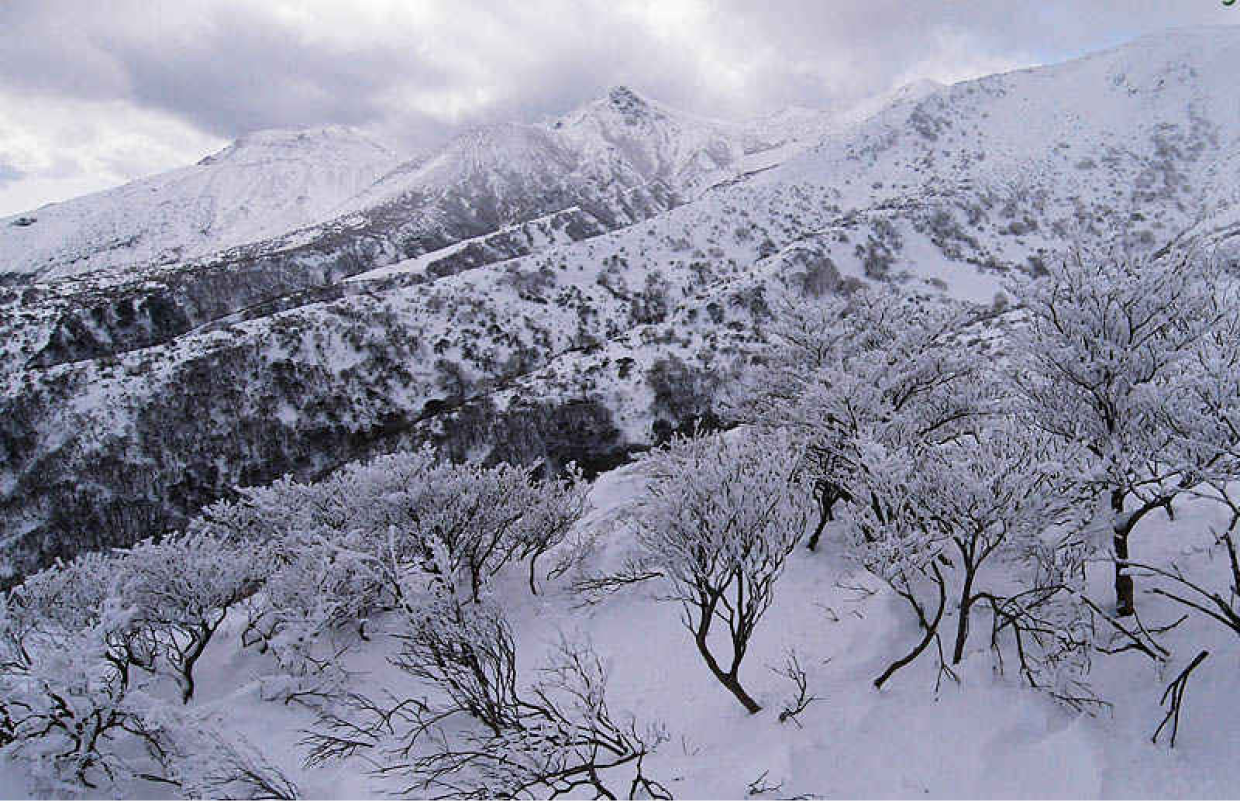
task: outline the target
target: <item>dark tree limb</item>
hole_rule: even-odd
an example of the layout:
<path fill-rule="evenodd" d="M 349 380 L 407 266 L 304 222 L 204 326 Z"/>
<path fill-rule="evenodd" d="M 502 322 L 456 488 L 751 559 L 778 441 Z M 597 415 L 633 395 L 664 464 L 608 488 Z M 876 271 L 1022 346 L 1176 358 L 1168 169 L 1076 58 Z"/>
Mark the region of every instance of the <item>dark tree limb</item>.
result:
<path fill-rule="evenodd" d="M 1209 655 L 1208 651 L 1202 650 L 1191 662 L 1167 687 L 1160 700 L 1160 704 L 1168 706 L 1166 714 L 1151 738 L 1151 743 L 1156 743 L 1161 732 L 1168 722 L 1172 723 L 1169 746 L 1174 749 L 1183 702 L 1183 698 L 1186 691 L 1188 680 L 1192 673 Z"/>
<path fill-rule="evenodd" d="M 924 635 L 921 641 L 905 656 L 892 663 L 874 682 L 875 689 L 879 689 L 899 670 L 914 661 L 938 636 L 938 628 L 943 616 L 946 605 L 946 583 L 937 564 L 932 562 L 931 567 L 938 590 L 938 600 L 937 609 L 932 620 L 927 620 L 920 605 L 905 596 L 913 605 L 918 615 L 924 631 Z"/>

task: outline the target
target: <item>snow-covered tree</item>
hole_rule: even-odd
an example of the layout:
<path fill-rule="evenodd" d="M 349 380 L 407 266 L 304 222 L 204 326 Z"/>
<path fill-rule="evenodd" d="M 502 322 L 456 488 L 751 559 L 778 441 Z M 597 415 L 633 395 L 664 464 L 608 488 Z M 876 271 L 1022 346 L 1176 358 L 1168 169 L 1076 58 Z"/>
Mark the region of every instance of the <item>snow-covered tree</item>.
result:
<path fill-rule="evenodd" d="M 1174 498 L 1208 478 L 1232 469 L 1227 453 L 1233 438 L 1202 402 L 1226 383 L 1202 365 L 1226 364 L 1230 357 L 1212 350 L 1235 351 L 1234 340 L 1214 335 L 1225 330 L 1236 304 L 1220 271 L 1198 252 L 1183 251 L 1157 257 L 1087 256 L 1079 252 L 1050 268 L 1047 276 L 1014 282 L 1012 291 L 1026 318 L 1014 337 L 1014 386 L 1021 401 L 1020 419 L 1056 437 L 1082 455 L 1078 468 L 1079 479 L 1100 494 L 1110 514 L 1117 613 L 1122 617 L 1134 612 L 1133 580 L 1125 563 L 1130 558 L 1129 537 L 1143 518 L 1161 508 L 1170 513 Z"/>
<path fill-rule="evenodd" d="M 638 541 L 644 565 L 661 573 L 668 589 L 666 598 L 681 603 L 683 619 L 711 673 L 753 714 L 761 708 L 743 687 L 738 675 L 755 629 L 773 601 L 775 585 L 783 571 L 787 557 L 804 534 L 810 512 L 810 487 L 804 476 L 795 442 L 788 434 L 740 431 L 721 437 L 678 438 L 647 456 L 641 464 L 651 483 L 637 508 Z M 711 641 L 716 622 L 726 627 L 726 657 L 716 656 L 717 643 Z"/>
<path fill-rule="evenodd" d="M 118 556 L 117 590 L 119 602 L 133 614 L 135 622 L 154 639 L 159 654 L 171 668 L 180 687 L 183 702 L 188 702 L 194 693 L 194 667 L 229 610 L 255 592 L 271 572 L 272 565 L 266 551 L 253 542 L 230 540 L 208 533 L 195 532 L 168 538 L 160 542 L 148 541 L 137 544 Z"/>
<path fill-rule="evenodd" d="M 1063 662 L 1070 654 L 1061 647 L 1068 643 L 1075 659 L 1084 656 L 1092 643 L 1058 608 L 1071 602 L 1083 576 L 1079 559 L 1072 570 L 1062 556 L 1070 554 L 1075 510 L 1071 497 L 1065 495 L 1057 451 L 1043 434 L 1016 426 L 1001 419 L 989 419 L 975 429 L 946 442 L 885 443 L 871 439 L 859 442 L 859 455 L 848 491 L 872 501 L 847 506 L 846 548 L 867 570 L 885 580 L 915 611 L 923 636 L 910 654 L 895 662 L 875 682 L 879 686 L 940 638 L 940 628 L 953 598 L 956 616 L 950 663 L 959 663 L 965 655 L 973 619 L 981 606 L 992 615 L 991 648 L 1002 658 L 1000 636 L 1013 638 L 1022 676 L 1035 686 L 1050 682 L 1047 660 Z M 1049 688 L 1076 699 L 1063 687 Z"/>
<path fill-rule="evenodd" d="M 987 338 L 979 323 L 989 315 L 964 305 L 919 297 L 888 287 L 862 288 L 846 298 L 785 300 L 778 305 L 771 346 L 761 368 L 749 375 L 745 392 L 732 411 L 741 421 L 793 431 L 804 448 L 818 506 L 818 522 L 807 544 L 813 550 L 839 502 L 848 500 L 847 487 L 859 431 L 881 425 L 887 439 L 936 441 L 950 439 L 976 416 L 994 413 L 994 384 L 986 380 L 989 364 L 983 349 Z"/>

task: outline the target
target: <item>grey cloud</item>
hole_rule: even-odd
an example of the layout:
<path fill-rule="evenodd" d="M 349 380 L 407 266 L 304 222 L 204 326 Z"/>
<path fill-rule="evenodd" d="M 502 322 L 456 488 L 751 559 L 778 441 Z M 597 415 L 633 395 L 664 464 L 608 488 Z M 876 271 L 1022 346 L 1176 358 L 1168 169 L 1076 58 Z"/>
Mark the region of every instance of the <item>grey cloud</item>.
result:
<path fill-rule="evenodd" d="M 0 81 L 28 90 L 94 98 L 119 96 L 176 114 L 211 132 L 227 136 L 261 127 L 290 127 L 332 122 L 366 125 L 392 113 L 381 100 L 395 86 L 410 85 L 472 91 L 477 87 L 430 61 L 416 44 L 454 36 L 462 55 L 484 66 L 509 92 L 465 124 L 521 109 L 525 114 L 561 111 L 615 83 L 633 83 L 662 98 L 705 111 L 710 103 L 737 114 L 793 103 L 820 106 L 839 96 L 858 96 L 884 89 L 911 65 L 954 55 L 942 52 L 935 34 L 952 33 L 978 58 L 1056 59 L 1169 26 L 1240 20 L 1240 13 L 1207 0 L 1172 4 L 1160 0 L 996 2 L 992 0 L 794 0 L 773 4 L 723 0 L 692 29 L 669 37 L 657 35 L 620 4 L 602 2 L 497 4 L 469 11 L 505 34 L 482 42 L 469 31 L 424 29 L 396 15 L 384 39 L 362 35 L 349 46 L 324 46 L 261 3 L 155 4 L 125 0 L 94 4 L 18 0 L 0 6 Z M 739 94 L 719 87 L 711 62 L 741 69 L 747 76 Z M 407 115 L 406 124 L 444 125 Z"/>
<path fill-rule="evenodd" d="M 360 42 L 348 47 L 324 47 L 302 37 L 256 4 L 253 8 L 220 3 L 156 27 L 126 23 L 162 9 L 148 3 L 115 2 L 91 5 L 45 2 L 20 14 L 21 3 L 6 5 L 0 13 L 0 26 L 16 46 L 0 48 L 0 82 L 22 89 L 91 100 L 124 98 L 141 106 L 169 112 L 210 133 L 228 136 L 267 127 L 302 127 L 326 123 L 365 124 L 382 113 L 378 97 L 391 80 L 415 80 L 424 84 L 442 83 L 444 76 L 407 49 L 382 42 Z M 173 17 L 176 5 L 162 8 Z"/>
<path fill-rule="evenodd" d="M 1208 0 L 1172 3 L 1165 0 L 1039 0 L 1035 2 L 995 2 L 991 0 L 860 0 L 855 1 L 787 0 L 771 10 L 746 0 L 725 0 L 706 37 L 735 59 L 749 58 L 760 65 L 754 80 L 753 94 L 780 102 L 820 103 L 835 97 L 861 97 L 887 89 L 912 66 L 940 64 L 946 73 L 964 56 L 979 62 L 1008 60 L 1023 63 L 1042 63 L 1060 60 L 1121 43 L 1141 35 L 1180 26 L 1240 22 L 1240 13 Z M 800 64 L 800 73 L 788 68 Z"/>

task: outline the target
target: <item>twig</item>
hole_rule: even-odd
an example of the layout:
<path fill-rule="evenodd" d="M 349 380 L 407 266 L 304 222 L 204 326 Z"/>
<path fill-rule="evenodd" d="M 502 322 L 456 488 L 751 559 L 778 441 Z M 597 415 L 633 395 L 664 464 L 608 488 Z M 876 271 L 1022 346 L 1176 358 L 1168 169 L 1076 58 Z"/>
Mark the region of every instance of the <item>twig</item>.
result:
<path fill-rule="evenodd" d="M 747 796 L 750 797 L 767 793 L 778 792 L 783 788 L 783 781 L 777 784 L 771 785 L 764 783 L 770 771 L 765 769 L 759 776 L 748 784 L 747 789 Z"/>
<path fill-rule="evenodd" d="M 796 695 L 785 702 L 783 708 L 777 717 L 782 724 L 791 719 L 799 728 L 803 728 L 798 716 L 811 704 L 820 699 L 816 696 L 808 694 L 806 673 L 799 663 L 799 658 L 794 648 L 786 652 L 784 665 L 780 668 L 768 667 L 778 675 L 792 682 L 796 690 Z"/>
<path fill-rule="evenodd" d="M 1209 656 L 1209 651 L 1202 650 L 1192 661 L 1167 687 L 1160 700 L 1160 704 L 1168 705 L 1166 714 L 1151 738 L 1151 743 L 1156 743 L 1159 735 L 1168 722 L 1171 722 L 1170 748 L 1174 748 L 1184 696 L 1189 678 L 1193 670 Z"/>

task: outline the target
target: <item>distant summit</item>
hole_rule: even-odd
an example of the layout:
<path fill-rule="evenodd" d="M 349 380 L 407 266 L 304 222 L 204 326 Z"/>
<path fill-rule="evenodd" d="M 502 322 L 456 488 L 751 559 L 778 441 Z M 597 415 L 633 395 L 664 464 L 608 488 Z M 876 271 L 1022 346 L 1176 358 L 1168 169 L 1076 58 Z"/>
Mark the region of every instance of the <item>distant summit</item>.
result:
<path fill-rule="evenodd" d="M 622 85 L 611 88 L 607 94 L 607 98 L 616 109 L 622 113 L 630 115 L 637 115 L 648 113 L 651 105 L 643 98 L 628 87 Z"/>
<path fill-rule="evenodd" d="M 135 181 L 118 187 L 44 207 L 36 213 L 6 220 L 11 224 L 0 226 L 0 271 L 52 279 L 105 268 L 131 267 L 189 259 L 223 249 L 274 236 L 330 217 L 336 208 L 397 165 L 397 156 L 355 130 L 341 125 L 298 130 L 265 130 L 249 133 L 196 164 Z M 38 218 L 38 225 L 21 225 L 21 218 Z"/>
<path fill-rule="evenodd" d="M 277 158 L 337 157 L 346 154 L 362 159 L 369 157 L 395 161 L 397 156 L 352 127 L 335 125 L 303 129 L 265 129 L 244 134 L 223 149 L 200 160 L 196 166 L 207 166 L 228 161 L 239 163 L 255 163 Z"/>

